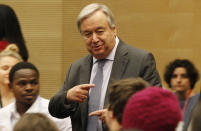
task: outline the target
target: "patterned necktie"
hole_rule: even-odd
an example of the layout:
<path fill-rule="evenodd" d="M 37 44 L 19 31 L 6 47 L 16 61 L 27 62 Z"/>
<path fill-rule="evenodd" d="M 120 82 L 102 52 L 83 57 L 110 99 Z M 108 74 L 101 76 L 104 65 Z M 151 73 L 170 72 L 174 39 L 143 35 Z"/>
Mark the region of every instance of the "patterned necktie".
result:
<path fill-rule="evenodd" d="M 95 87 L 91 89 L 91 91 L 89 97 L 88 109 L 88 113 L 90 113 L 94 111 L 99 110 L 101 95 L 101 91 L 103 80 L 103 67 L 106 61 L 106 59 L 102 60 L 98 60 L 98 67 L 97 72 L 94 78 L 93 83 L 94 85 L 95 83 Z M 97 131 L 98 127 L 98 116 L 88 116 L 88 120 L 87 131 Z"/>

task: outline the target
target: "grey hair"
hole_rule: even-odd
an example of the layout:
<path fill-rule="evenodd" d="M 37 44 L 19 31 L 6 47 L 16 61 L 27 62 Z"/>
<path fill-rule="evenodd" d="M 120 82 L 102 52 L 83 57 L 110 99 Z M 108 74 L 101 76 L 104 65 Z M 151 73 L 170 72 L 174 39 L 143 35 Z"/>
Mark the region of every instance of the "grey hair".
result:
<path fill-rule="evenodd" d="M 81 11 L 77 18 L 77 26 L 80 33 L 81 33 L 81 29 L 80 27 L 82 20 L 88 17 L 92 14 L 97 11 L 102 11 L 107 17 L 107 18 L 110 28 L 114 28 L 115 26 L 115 22 L 114 17 L 111 11 L 106 5 L 97 3 L 93 3 L 91 4 L 90 4 L 84 7 Z"/>

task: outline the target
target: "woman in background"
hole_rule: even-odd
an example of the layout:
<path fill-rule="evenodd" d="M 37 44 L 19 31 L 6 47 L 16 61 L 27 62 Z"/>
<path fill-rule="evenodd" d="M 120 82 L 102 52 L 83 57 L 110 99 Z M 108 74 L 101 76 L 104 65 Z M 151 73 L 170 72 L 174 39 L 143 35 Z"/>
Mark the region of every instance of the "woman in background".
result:
<path fill-rule="evenodd" d="M 0 4 L 0 53 L 3 49 L 7 48 L 5 47 L 11 43 L 15 43 L 18 47 L 19 49 L 19 53 L 25 62 L 26 61 L 28 60 L 28 51 L 26 47 L 22 32 L 21 31 L 20 25 L 17 17 L 13 9 L 7 5 Z"/>
<path fill-rule="evenodd" d="M 21 57 L 18 52 L 19 51 L 17 46 L 15 44 L 11 44 L 7 46 L 5 50 L 3 50 L 0 54 L 0 108 L 1 108 L 9 104 L 13 101 L 14 97 L 12 92 L 10 88 L 9 87 L 9 81 L 8 76 L 11 68 L 16 64 L 21 61 L 23 61 Z"/>
<path fill-rule="evenodd" d="M 198 71 L 192 62 L 186 59 L 176 59 L 168 64 L 165 71 L 164 76 L 164 78 L 165 80 L 171 89 L 172 87 L 175 91 L 175 93 L 179 101 L 181 110 L 183 115 L 184 127 L 184 131 L 186 131 L 189 121 L 192 110 L 195 106 L 198 101 L 199 97 L 199 94 L 192 96 L 192 90 L 199 79 L 199 73 Z"/>

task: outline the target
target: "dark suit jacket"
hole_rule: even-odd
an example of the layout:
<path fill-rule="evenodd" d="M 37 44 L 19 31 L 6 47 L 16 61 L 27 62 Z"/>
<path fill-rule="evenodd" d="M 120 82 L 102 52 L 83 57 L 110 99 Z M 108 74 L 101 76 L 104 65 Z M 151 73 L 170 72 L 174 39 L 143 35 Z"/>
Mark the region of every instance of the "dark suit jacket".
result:
<path fill-rule="evenodd" d="M 183 131 L 187 131 L 188 127 L 190 123 L 191 117 L 193 110 L 198 103 L 199 102 L 200 94 L 201 93 L 197 94 L 196 94 L 189 99 L 186 109 L 184 115 L 183 120 L 184 124 Z"/>
<path fill-rule="evenodd" d="M 49 110 L 51 115 L 59 118 L 64 118 L 68 116 L 72 117 L 71 118 L 73 131 L 85 131 L 86 129 L 88 112 L 87 107 L 88 103 L 88 100 L 86 100 L 82 103 L 69 103 L 66 99 L 66 92 L 71 88 L 77 85 L 89 83 L 90 79 L 90 76 L 92 68 L 92 55 L 89 55 L 77 61 L 71 65 L 66 76 L 66 79 L 63 86 L 59 92 L 50 100 L 49 106 Z M 113 65 L 112 70 L 110 77 L 109 84 L 111 84 L 113 80 L 119 80 L 125 78 L 136 77 L 140 77 L 147 81 L 152 85 L 161 86 L 160 78 L 158 72 L 157 72 L 154 58 L 152 54 L 140 49 L 135 48 L 131 46 L 124 44 L 120 39 L 116 52 Z M 104 105 L 106 106 L 108 103 L 108 98 L 109 92 L 107 88 L 107 91 Z"/>

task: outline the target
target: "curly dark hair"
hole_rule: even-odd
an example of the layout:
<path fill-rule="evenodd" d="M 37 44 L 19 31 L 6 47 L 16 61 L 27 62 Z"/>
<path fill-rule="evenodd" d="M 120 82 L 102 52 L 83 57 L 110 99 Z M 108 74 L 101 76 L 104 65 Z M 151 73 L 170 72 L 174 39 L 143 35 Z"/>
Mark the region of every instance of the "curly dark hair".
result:
<path fill-rule="evenodd" d="M 171 88 L 170 80 L 171 80 L 174 70 L 179 67 L 182 67 L 186 69 L 188 77 L 189 77 L 191 86 L 190 88 L 193 89 L 195 84 L 199 79 L 199 73 L 198 71 L 192 62 L 186 59 L 177 59 L 173 61 L 168 64 L 165 69 L 164 78 L 166 82 L 169 86 Z"/>

